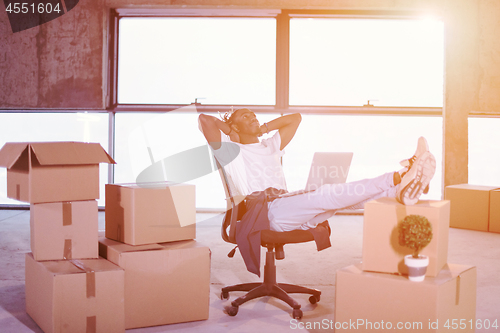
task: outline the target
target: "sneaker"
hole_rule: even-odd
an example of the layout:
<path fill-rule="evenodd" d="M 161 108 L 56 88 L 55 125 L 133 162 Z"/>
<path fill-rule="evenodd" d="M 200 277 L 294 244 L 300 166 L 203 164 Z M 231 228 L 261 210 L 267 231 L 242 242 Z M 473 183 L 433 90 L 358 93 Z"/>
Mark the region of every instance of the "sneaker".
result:
<path fill-rule="evenodd" d="M 407 205 L 412 205 L 418 202 L 421 195 L 429 191 L 429 184 L 435 172 L 436 166 L 435 158 L 432 153 L 429 152 L 427 141 L 421 136 L 418 141 L 417 149 L 414 155 L 409 159 L 401 161 L 401 164 L 407 168 L 407 171 L 401 174 L 402 178 L 395 198 L 401 203 Z"/>
<path fill-rule="evenodd" d="M 417 148 L 414 155 L 411 158 L 403 160 L 400 163 L 401 166 L 409 168 L 407 169 L 409 170 L 417 158 L 417 157 L 421 155 L 425 152 L 429 151 L 429 147 L 427 142 L 425 138 L 424 137 L 420 137 L 417 144 Z"/>
<path fill-rule="evenodd" d="M 424 137 L 419 137 L 417 145 L 417 148 L 414 155 L 411 158 L 403 160 L 399 164 L 407 169 L 402 172 L 400 172 L 401 176 L 402 179 L 404 176 L 411 168 L 418 156 L 422 155 L 424 153 L 429 151 L 429 147 L 427 141 Z M 429 185 L 427 185 L 423 191 L 423 194 L 427 194 L 429 191 Z"/>
<path fill-rule="evenodd" d="M 402 178 L 401 182 L 397 191 L 396 198 L 399 202 L 405 205 L 412 205 L 418 202 L 420 197 L 430 182 L 435 172 L 436 166 L 435 158 L 431 152 L 425 152 L 417 157 L 411 167 Z"/>

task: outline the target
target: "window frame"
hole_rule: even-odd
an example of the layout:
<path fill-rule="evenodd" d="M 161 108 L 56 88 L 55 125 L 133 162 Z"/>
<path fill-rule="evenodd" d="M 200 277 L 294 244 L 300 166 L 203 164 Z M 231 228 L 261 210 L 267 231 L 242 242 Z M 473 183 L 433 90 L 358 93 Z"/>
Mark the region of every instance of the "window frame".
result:
<path fill-rule="evenodd" d="M 443 116 L 443 107 L 387 107 L 370 105 L 369 100 L 365 106 L 315 106 L 311 105 L 299 106 L 289 106 L 290 19 L 295 18 L 382 19 L 420 19 L 429 13 L 417 10 L 295 10 L 273 9 L 228 9 L 214 8 L 210 9 L 168 8 L 155 9 L 137 8 L 119 8 L 110 10 L 109 22 L 108 49 L 108 80 L 106 104 L 109 112 L 166 112 L 176 110 L 187 105 L 185 104 L 122 104 L 117 101 L 118 64 L 119 58 L 118 49 L 119 19 L 129 17 L 213 17 L 221 18 L 225 17 L 234 18 L 276 18 L 276 80 L 275 105 L 232 105 L 236 108 L 248 107 L 257 113 L 277 113 L 281 114 L 298 113 L 310 114 L 389 115 L 408 115 Z M 190 103 L 196 106 L 198 112 L 213 113 L 228 107 L 228 105 L 204 104 L 197 102 Z"/>

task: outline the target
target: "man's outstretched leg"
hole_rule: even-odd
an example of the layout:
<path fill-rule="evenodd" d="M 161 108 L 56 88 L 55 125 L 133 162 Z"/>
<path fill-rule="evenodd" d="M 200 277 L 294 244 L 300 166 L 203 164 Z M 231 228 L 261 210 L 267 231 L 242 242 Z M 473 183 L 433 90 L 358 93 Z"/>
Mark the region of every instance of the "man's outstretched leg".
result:
<path fill-rule="evenodd" d="M 272 230 L 281 231 L 316 227 L 308 222 L 317 215 L 331 210 L 344 209 L 350 207 L 362 208 L 364 202 L 384 196 L 396 197 L 401 203 L 408 205 L 415 204 L 428 185 L 435 171 L 435 157 L 429 152 L 426 140 L 422 137 L 419 141 L 415 155 L 406 160 L 407 164 L 405 168 L 398 173 L 388 173 L 372 179 L 367 179 L 350 183 L 340 184 L 330 184 L 324 185 L 315 191 L 295 196 L 276 199 L 269 205 L 269 217 Z"/>
<path fill-rule="evenodd" d="M 361 180 L 353 182 L 337 184 L 325 184 L 314 191 L 298 195 L 280 198 L 273 201 L 269 206 L 269 214 L 270 226 L 272 230 L 281 231 L 288 231 L 296 229 L 307 229 L 316 227 L 306 222 L 311 220 L 316 216 L 326 211 L 342 209 L 353 206 L 379 196 L 385 193 L 392 193 L 392 197 L 396 195 L 397 177 L 391 172 L 374 178 Z"/>

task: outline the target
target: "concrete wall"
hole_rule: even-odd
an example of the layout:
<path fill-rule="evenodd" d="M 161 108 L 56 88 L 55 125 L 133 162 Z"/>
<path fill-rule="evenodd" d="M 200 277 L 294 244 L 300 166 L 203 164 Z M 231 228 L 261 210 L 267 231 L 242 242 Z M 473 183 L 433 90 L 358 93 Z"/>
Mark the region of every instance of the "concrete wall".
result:
<path fill-rule="evenodd" d="M 445 77 L 443 149 L 444 186 L 448 185 L 468 182 L 468 114 L 483 114 L 500 115 L 500 1 L 490 0 L 447 0 L 445 4 Z"/>
<path fill-rule="evenodd" d="M 109 0 L 105 2 L 98 0 L 81 0 L 77 6 L 62 17 L 35 28 L 12 34 L 5 9 L 0 12 L 0 109 L 71 109 L 75 108 L 94 109 L 103 109 L 105 104 L 106 69 L 105 16 L 108 8 L 121 7 L 139 7 L 144 6 L 188 8 L 192 7 L 245 8 L 320 9 L 346 9 L 423 10 L 427 9 L 440 11 L 445 16 L 446 32 L 445 59 L 444 148 L 444 185 L 468 182 L 468 146 L 467 119 L 469 114 L 476 112 L 500 115 L 500 1 L 496 0 L 295 0 L 186 0 L 182 1 L 166 0 Z"/>
<path fill-rule="evenodd" d="M 17 109 L 30 108 L 93 108 L 103 109 L 103 18 L 104 4 L 98 0 L 81 0 L 75 8 L 59 18 L 51 21 L 40 26 L 16 33 L 12 33 L 7 14 L 3 8 L 0 15 L 0 108 L 13 108 Z"/>

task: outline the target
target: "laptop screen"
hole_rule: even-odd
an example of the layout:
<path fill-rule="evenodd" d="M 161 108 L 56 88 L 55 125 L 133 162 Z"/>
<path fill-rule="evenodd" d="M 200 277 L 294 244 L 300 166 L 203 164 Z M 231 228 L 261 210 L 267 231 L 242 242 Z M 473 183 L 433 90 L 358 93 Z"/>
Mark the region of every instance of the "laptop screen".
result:
<path fill-rule="evenodd" d="M 307 190 L 314 190 L 325 184 L 345 183 L 347 179 L 348 174 L 353 155 L 353 152 L 316 152 L 313 157 L 308 179 L 305 188 Z"/>

